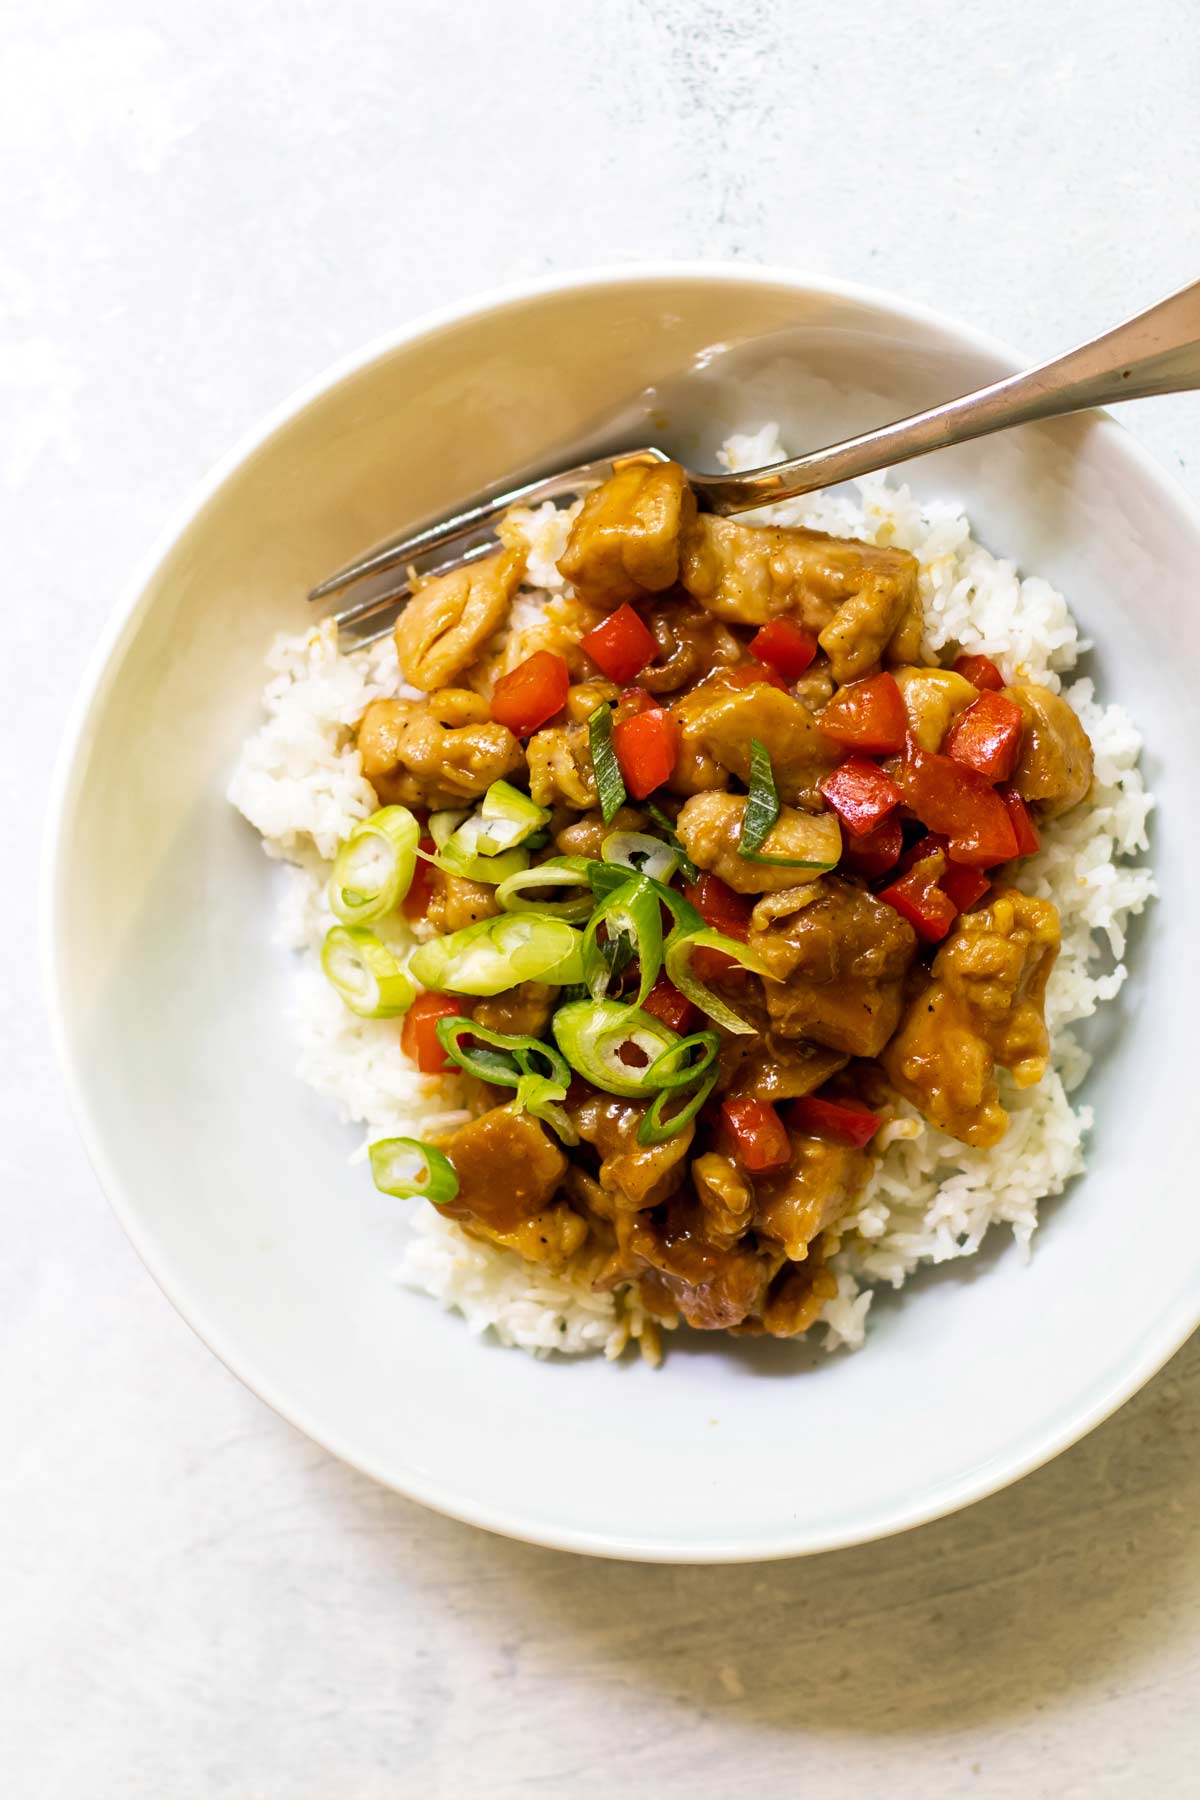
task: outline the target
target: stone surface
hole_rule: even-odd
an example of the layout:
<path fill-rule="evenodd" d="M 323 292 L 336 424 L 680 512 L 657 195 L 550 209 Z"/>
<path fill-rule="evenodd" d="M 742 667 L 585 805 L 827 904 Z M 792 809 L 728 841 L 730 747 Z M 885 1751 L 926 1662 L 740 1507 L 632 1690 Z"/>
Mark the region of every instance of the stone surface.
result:
<path fill-rule="evenodd" d="M 33 958 L 33 871 L 46 765 L 89 646 L 129 569 L 195 480 L 263 411 L 337 355 L 424 309 L 504 279 L 585 262 L 705 255 L 779 261 L 894 288 L 1046 354 L 1197 276 L 1200 44 L 1188 0 L 963 3 L 574 0 L 314 4 L 50 0 L 0 12 L 0 519 L 9 570 L 0 728 L 13 767 L 0 816 L 3 891 L 0 1382 L 0 1791 L 19 1800 L 385 1797 L 674 1795 L 1125 1796 L 1194 1794 L 1200 1735 L 1200 1351 L 1194 1344 L 1121 1414 L 1052 1466 L 970 1511 L 891 1542 L 783 1566 L 676 1571 L 594 1563 L 491 1539 L 379 1491 L 282 1425 L 215 1362 L 164 1302 L 112 1220 L 79 1149 L 47 1044 Z M 1200 486 L 1200 397 L 1129 408 L 1131 427 L 1195 494 Z"/>

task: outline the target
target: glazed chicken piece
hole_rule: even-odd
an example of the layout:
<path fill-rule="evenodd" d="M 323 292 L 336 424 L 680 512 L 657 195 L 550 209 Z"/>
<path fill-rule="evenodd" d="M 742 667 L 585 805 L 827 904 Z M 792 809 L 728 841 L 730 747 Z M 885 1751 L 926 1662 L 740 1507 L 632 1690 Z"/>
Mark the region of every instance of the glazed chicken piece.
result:
<path fill-rule="evenodd" d="M 717 1249 L 706 1237 L 706 1215 L 694 1199 L 681 1199 L 667 1207 L 665 1224 L 641 1212 L 631 1217 L 625 1230 L 623 1249 L 628 1258 L 643 1270 L 637 1284 L 647 1309 L 666 1317 L 678 1312 L 690 1326 L 702 1330 L 727 1330 L 757 1311 L 782 1257 L 762 1254 L 745 1242 L 728 1249 Z"/>
<path fill-rule="evenodd" d="M 556 851 L 563 855 L 580 856 L 595 860 L 600 860 L 604 841 L 615 832 L 644 830 L 646 816 L 630 807 L 621 807 L 607 825 L 599 809 L 581 815 L 565 813 L 561 824 L 557 820 L 551 825 Z"/>
<path fill-rule="evenodd" d="M 425 919 L 437 934 L 448 933 L 497 914 L 500 910 L 495 898 L 495 887 L 446 872 L 435 867 L 432 871 L 432 884 Z"/>
<path fill-rule="evenodd" d="M 770 1028 L 764 1001 L 761 1010 L 740 993 L 734 1001 L 735 1008 L 747 1022 L 756 1024 L 755 1035 L 734 1035 L 723 1039 L 718 1058 L 719 1068 L 718 1089 L 731 1098 L 750 1098 L 773 1104 L 811 1094 L 844 1068 L 849 1058 L 843 1053 L 803 1039 L 787 1039 Z"/>
<path fill-rule="evenodd" d="M 486 1029 L 518 1036 L 540 1037 L 544 1034 L 558 998 L 558 990 L 542 983 L 526 981 L 493 997 L 474 1000 L 471 1004 L 471 1017 Z"/>
<path fill-rule="evenodd" d="M 743 1238 L 752 1224 L 754 1209 L 754 1189 L 749 1179 L 732 1158 L 711 1150 L 694 1160 L 691 1171 L 693 1188 L 702 1213 L 701 1232 L 706 1241 L 716 1249 L 730 1249 Z"/>
<path fill-rule="evenodd" d="M 940 1129 L 976 1148 L 991 1148 L 1004 1137 L 1008 1122 L 994 1074 L 997 1063 L 1011 1071 L 1018 1088 L 1035 1084 L 1046 1071 L 1050 1046 L 1043 1015 L 1044 995 L 1060 942 L 1058 910 L 1048 901 L 1010 889 L 998 891 L 989 906 L 961 915 L 934 960 L 930 976 L 910 1001 L 905 1019 L 880 1060 L 894 1087 Z"/>
<path fill-rule="evenodd" d="M 947 730 L 956 717 L 979 698 L 979 690 L 963 676 L 952 670 L 923 667 L 906 666 L 893 669 L 892 673 L 901 690 L 907 716 L 909 733 L 923 750 L 938 752 Z"/>
<path fill-rule="evenodd" d="M 561 1267 L 582 1245 L 588 1233 L 587 1222 L 563 1202 L 554 1199 L 567 1168 L 567 1159 L 538 1121 L 505 1105 L 482 1114 L 440 1139 L 439 1146 L 453 1164 L 460 1185 L 456 1199 L 439 1209 L 473 1234 L 515 1251 L 526 1260 Z"/>
<path fill-rule="evenodd" d="M 876 1057 L 893 1034 L 902 1012 L 904 980 L 917 952 L 917 940 L 911 926 L 889 906 L 868 892 L 840 878 L 826 876 L 806 887 L 794 890 L 795 910 L 766 924 L 752 920 L 747 946 L 761 958 L 775 979 L 765 984 L 766 1005 L 775 1030 L 784 1037 L 805 1037 L 853 1056 Z"/>
<path fill-rule="evenodd" d="M 598 1092 L 581 1082 L 574 1084 L 566 1102 L 567 1113 L 583 1141 L 593 1146 L 600 1156 L 599 1179 L 601 1188 L 614 1196 L 615 1206 L 636 1209 L 655 1207 L 674 1193 L 687 1173 L 687 1156 L 696 1130 L 691 1122 L 671 1138 L 657 1146 L 640 1146 L 636 1136 L 649 1105 Z"/>
<path fill-rule="evenodd" d="M 788 804 L 802 803 L 819 810 L 824 806 L 817 785 L 845 753 L 823 736 L 811 711 L 799 700 L 762 680 L 730 689 L 718 674 L 670 705 L 669 712 L 681 728 L 679 757 L 669 785 L 677 792 L 689 794 L 727 786 L 730 773 L 748 785 L 750 772 L 750 739 L 758 739 L 769 753 L 780 798 Z"/>
<path fill-rule="evenodd" d="M 903 550 L 879 547 L 800 528 L 757 528 L 705 513 L 697 518 L 684 545 L 680 580 L 694 598 L 726 622 L 759 626 L 782 614 L 794 618 L 817 636 L 839 684 L 865 676 L 883 660 L 912 663 L 920 654 L 922 623 L 915 557 Z"/>
<path fill-rule="evenodd" d="M 685 595 L 674 595 L 640 611 L 659 648 L 655 661 L 638 676 L 639 684 L 655 695 L 671 695 L 694 685 L 723 665 L 733 665 L 744 661 L 743 646 L 725 624 Z"/>
<path fill-rule="evenodd" d="M 585 498 L 557 567 L 585 602 L 608 609 L 672 587 L 678 580 L 681 536 L 689 530 L 696 514 L 696 501 L 679 464 L 632 464 L 618 470 Z"/>
<path fill-rule="evenodd" d="M 785 1264 L 771 1283 L 759 1319 L 747 1320 L 741 1329 L 742 1333 L 762 1333 L 779 1338 L 791 1338 L 802 1335 L 819 1319 L 827 1302 L 837 1296 L 837 1278 L 826 1265 L 826 1260 L 841 1244 L 835 1234 L 826 1234 L 813 1244 L 805 1261 L 799 1264 Z"/>
<path fill-rule="evenodd" d="M 527 751 L 531 797 L 538 806 L 564 805 L 580 811 L 589 811 L 598 807 L 598 794 L 590 750 L 588 728 L 585 722 L 545 727 L 528 740 Z"/>
<path fill-rule="evenodd" d="M 470 690 L 449 688 L 420 700 L 375 699 L 367 708 L 357 728 L 357 742 L 366 779 L 371 783 L 381 803 L 444 809 L 458 806 L 481 795 L 494 781 L 510 776 L 523 766 L 524 757 L 519 741 L 507 728 L 491 720 L 487 701 Z"/>
<path fill-rule="evenodd" d="M 813 881 L 836 864 L 842 853 L 841 829 L 833 813 L 811 814 L 785 805 L 763 842 L 762 853 L 808 864 L 812 867 L 774 866 L 741 857 L 739 847 L 747 804 L 747 797 L 716 790 L 692 796 L 680 810 L 676 823 L 677 834 L 693 863 L 716 874 L 738 893 L 757 894 L 780 891 Z"/>
<path fill-rule="evenodd" d="M 806 1258 L 811 1241 L 843 1217 L 863 1187 L 871 1169 L 871 1158 L 864 1151 L 818 1136 L 789 1132 L 793 1153 L 791 1163 L 779 1173 L 756 1179 L 754 1225 L 760 1234 L 778 1243 L 789 1261 L 800 1262 Z"/>
<path fill-rule="evenodd" d="M 1021 708 L 1025 722 L 1021 754 L 1012 783 L 1024 800 L 1037 805 L 1046 817 L 1058 817 L 1085 799 L 1092 785 L 1094 763 L 1092 746 L 1084 728 L 1068 701 L 1044 687 L 1033 683 L 1013 685 L 1002 692 Z"/>
<path fill-rule="evenodd" d="M 598 677 L 573 683 L 569 688 L 564 713 L 567 723 L 585 723 L 597 707 L 603 704 L 617 701 L 620 691 L 616 683 Z"/>
<path fill-rule="evenodd" d="M 425 691 L 442 688 L 462 676 L 504 624 L 524 573 L 525 557 L 520 551 L 504 550 L 498 554 L 428 581 L 413 594 L 396 622 L 394 633 L 400 668 L 407 683 Z"/>

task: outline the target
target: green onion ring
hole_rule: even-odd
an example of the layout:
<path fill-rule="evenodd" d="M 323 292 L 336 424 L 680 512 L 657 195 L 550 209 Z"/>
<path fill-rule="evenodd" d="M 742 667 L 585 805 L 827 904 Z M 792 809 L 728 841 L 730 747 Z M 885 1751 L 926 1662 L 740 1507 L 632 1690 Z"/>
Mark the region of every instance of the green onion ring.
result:
<path fill-rule="evenodd" d="M 413 877 L 420 830 L 414 815 L 404 806 L 389 806 L 378 810 L 356 825 L 338 851 L 329 884 L 330 906 L 340 921 L 347 925 L 368 925 L 390 913 L 407 894 Z"/>
<path fill-rule="evenodd" d="M 661 906 L 650 877 L 630 875 L 623 868 L 624 881 L 595 910 L 585 931 L 582 945 L 583 979 L 594 1000 L 603 999 L 614 976 L 635 955 L 639 961 L 640 981 L 634 1005 L 641 1007 L 661 969 L 663 944 Z M 601 926 L 608 936 L 603 944 L 598 940 Z"/>
<path fill-rule="evenodd" d="M 502 913 L 420 945 L 410 959 L 411 973 L 422 986 L 440 992 L 493 996 L 531 979 L 558 985 L 568 985 L 582 980 L 581 938 L 579 932 L 562 920 L 529 913 Z"/>
<path fill-rule="evenodd" d="M 585 1000 L 562 1005 L 551 1020 L 556 1042 L 571 1067 L 594 1086 L 606 1092 L 627 1097 L 644 1097 L 648 1092 L 646 1073 L 663 1052 L 678 1043 L 677 1034 L 641 1009 L 610 1000 Z M 640 1069 L 624 1062 L 618 1052 L 631 1043 L 647 1059 Z"/>
<path fill-rule="evenodd" d="M 573 887 L 589 888 L 590 860 L 582 857 L 562 856 L 536 865 L 507 877 L 496 888 L 496 900 L 503 910 L 511 912 L 535 912 L 569 921 L 579 922 L 590 917 L 594 903 L 590 891 L 572 898 L 559 900 L 540 900 L 535 897 L 538 890 Z"/>
<path fill-rule="evenodd" d="M 458 1177 L 448 1157 L 436 1147 L 411 1138 L 395 1137 L 370 1144 L 369 1153 L 372 1174 L 376 1187 L 385 1194 L 402 1199 L 422 1197 L 437 1205 L 445 1205 L 457 1196 L 459 1189 Z"/>
<path fill-rule="evenodd" d="M 719 1071 L 714 1067 L 676 1113 L 666 1116 L 667 1107 L 680 1096 L 681 1089 L 673 1087 L 661 1090 L 655 1097 L 638 1126 L 637 1141 L 646 1148 L 669 1141 L 689 1124 L 707 1100 L 717 1081 Z"/>
<path fill-rule="evenodd" d="M 406 1013 L 417 992 L 412 980 L 390 951 L 368 927 L 339 925 L 329 929 L 320 954 L 323 972 L 349 1009 L 358 1016 L 368 1018 L 391 1018 Z"/>
<path fill-rule="evenodd" d="M 613 832 L 603 840 L 601 851 L 602 859 L 607 864 L 620 866 L 638 875 L 644 874 L 668 884 L 679 866 L 682 854 L 681 850 L 649 834 L 631 831 Z"/>

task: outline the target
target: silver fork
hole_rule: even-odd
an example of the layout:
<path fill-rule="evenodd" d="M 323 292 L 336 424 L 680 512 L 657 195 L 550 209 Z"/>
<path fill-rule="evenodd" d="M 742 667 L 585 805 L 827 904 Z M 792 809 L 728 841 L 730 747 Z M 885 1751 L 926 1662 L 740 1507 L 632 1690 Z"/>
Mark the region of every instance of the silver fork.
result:
<path fill-rule="evenodd" d="M 785 500 L 1017 425 L 1129 399 L 1200 388 L 1200 285 L 1199 281 L 1063 356 L 892 424 L 778 464 L 733 475 L 686 471 L 701 508 L 726 516 Z M 319 601 L 402 568 L 406 576 L 333 614 L 344 649 L 358 648 L 386 634 L 411 591 L 413 570 L 425 579 L 478 559 L 495 549 L 493 528 L 508 508 L 562 500 L 578 495 L 626 464 L 671 461 L 662 449 L 649 445 L 622 455 L 596 460 L 528 483 L 442 518 L 413 533 L 391 539 L 338 570 L 311 591 L 309 600 Z M 435 553 L 460 545 L 460 553 L 437 562 Z"/>

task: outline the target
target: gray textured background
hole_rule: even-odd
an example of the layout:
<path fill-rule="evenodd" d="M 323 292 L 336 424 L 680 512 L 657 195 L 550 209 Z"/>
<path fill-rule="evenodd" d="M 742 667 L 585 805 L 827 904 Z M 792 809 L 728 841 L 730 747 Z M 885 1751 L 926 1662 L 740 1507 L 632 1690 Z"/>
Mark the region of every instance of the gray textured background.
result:
<path fill-rule="evenodd" d="M 125 1243 L 84 1163 L 47 1048 L 33 961 L 34 863 L 47 763 L 85 655 L 131 566 L 207 465 L 263 412 L 332 358 L 422 309 L 503 279 L 589 261 L 707 255 L 773 260 L 896 288 L 1041 353 L 1060 347 L 1198 274 L 1200 29 L 1188 0 L 811 4 L 659 0 L 525 0 L 525 4 L 131 0 L 0 4 L 0 510 L 9 578 L 0 671 L 0 729 L 13 766 L 2 811 L 0 1178 L 6 1228 L 0 1248 L 0 1791 L 18 1797 L 241 1797 L 611 1795 L 1143 1796 L 1195 1794 L 1200 1656 L 1200 1356 L 1195 1345 L 1092 1439 L 1005 1495 L 893 1542 L 772 1568 L 678 1571 L 596 1564 L 506 1543 L 424 1513 L 333 1463 L 245 1393 L 175 1317 Z M 1195 493 L 1200 485 L 1200 397 L 1129 408 L 1132 427 Z M 1153 1195 L 1130 1196 L 1140 1226 Z"/>

